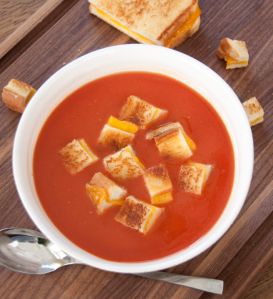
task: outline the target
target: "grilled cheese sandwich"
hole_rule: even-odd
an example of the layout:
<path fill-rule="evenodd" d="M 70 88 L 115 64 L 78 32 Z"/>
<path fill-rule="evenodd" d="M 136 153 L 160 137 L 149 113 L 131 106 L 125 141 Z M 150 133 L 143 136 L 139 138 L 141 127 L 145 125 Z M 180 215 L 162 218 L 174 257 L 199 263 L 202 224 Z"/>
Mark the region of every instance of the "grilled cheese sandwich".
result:
<path fill-rule="evenodd" d="M 196 32 L 199 28 L 200 24 L 200 17 L 201 11 L 197 0 L 166 0 L 162 1 L 158 0 L 147 1 L 143 0 L 131 0 L 127 1 L 119 0 L 89 0 L 90 4 L 90 13 L 95 15 L 110 24 L 114 27 L 136 40 L 142 43 L 160 45 L 168 47 L 174 47 Z"/>

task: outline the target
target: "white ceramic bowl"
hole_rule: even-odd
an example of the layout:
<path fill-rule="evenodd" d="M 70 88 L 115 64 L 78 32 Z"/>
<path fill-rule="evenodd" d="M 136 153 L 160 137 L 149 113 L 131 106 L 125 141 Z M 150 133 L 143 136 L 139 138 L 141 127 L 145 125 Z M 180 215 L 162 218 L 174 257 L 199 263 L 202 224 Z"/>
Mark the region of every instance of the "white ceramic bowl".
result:
<path fill-rule="evenodd" d="M 198 61 L 186 55 L 176 51 L 156 46 L 133 44 L 116 46 L 102 49 L 83 56 L 66 65 L 49 78 L 39 89 L 23 114 L 16 133 L 13 152 L 13 169 L 16 186 L 22 202 L 30 217 L 40 230 L 53 242 L 73 257 L 87 265 L 110 271 L 129 273 L 149 272 L 166 268 L 185 262 L 201 253 L 213 244 L 228 230 L 243 206 L 249 187 L 252 175 L 253 165 L 253 143 L 251 131 L 247 118 L 239 100 L 230 87 L 212 70 Z M 50 113 L 64 98 L 76 89 L 88 82 L 106 75 L 129 71 L 143 71 L 159 73 L 172 77 L 188 85 L 201 94 L 215 109 L 221 117 L 229 133 L 233 145 L 235 160 L 235 175 L 233 187 L 230 197 L 225 209 L 215 225 L 202 237 L 188 247 L 171 255 L 159 259 L 144 262 L 130 263 L 111 262 L 95 256 L 78 247 L 68 239 L 56 228 L 42 208 L 35 190 L 32 165 L 34 148 L 39 132 Z"/>

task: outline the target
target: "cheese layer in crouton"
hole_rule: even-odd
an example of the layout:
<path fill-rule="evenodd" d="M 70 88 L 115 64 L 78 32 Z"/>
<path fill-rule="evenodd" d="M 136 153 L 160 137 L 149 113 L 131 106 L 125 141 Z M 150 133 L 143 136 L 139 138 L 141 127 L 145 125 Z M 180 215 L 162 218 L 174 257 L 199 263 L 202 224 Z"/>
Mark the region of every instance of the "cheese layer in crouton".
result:
<path fill-rule="evenodd" d="M 184 191 L 198 195 L 201 195 L 204 187 L 207 181 L 212 169 L 211 165 L 199 163 L 192 162 L 185 165 L 182 165 L 180 169 L 179 176 L 179 186 L 184 189 Z"/>
<path fill-rule="evenodd" d="M 130 145 L 128 145 L 117 152 L 113 154 L 109 155 L 104 158 L 103 163 L 105 168 L 113 177 L 125 180 L 126 179 L 130 179 L 135 178 L 143 174 L 144 172 L 144 166 L 140 161 L 136 155 L 133 149 Z"/>
<path fill-rule="evenodd" d="M 149 168 L 145 170 L 144 177 L 145 184 L 148 190 L 149 194 L 151 198 L 151 203 L 154 204 L 163 204 L 172 201 L 172 189 L 173 187 L 167 169 L 164 165 L 157 165 L 159 166 L 154 166 Z"/>
<path fill-rule="evenodd" d="M 243 106 L 246 112 L 250 125 L 253 126 L 258 124 L 264 121 L 264 111 L 261 105 L 256 97 L 253 97 L 243 103 Z"/>
<path fill-rule="evenodd" d="M 164 210 L 163 208 L 159 208 L 139 200 L 132 196 L 128 196 L 124 202 L 118 214 L 116 215 L 115 220 L 127 227 L 131 228 L 145 234 L 150 230 L 158 218 Z"/>
<path fill-rule="evenodd" d="M 107 125 L 106 123 L 102 130 L 98 141 L 99 143 L 105 146 L 110 146 L 116 148 L 121 148 L 129 144 L 134 140 L 135 134 L 138 130 L 138 126 L 133 123 L 126 121 L 122 121 L 112 116 L 108 119 Z"/>
<path fill-rule="evenodd" d="M 121 187 L 101 173 L 97 172 L 92 178 L 90 182 L 86 184 L 86 190 L 87 194 L 96 208 L 97 213 L 100 214 L 104 213 L 104 211 L 111 207 L 115 205 L 122 205 L 124 199 L 127 193 L 125 189 Z"/>
<path fill-rule="evenodd" d="M 59 151 L 59 152 L 63 159 L 63 163 L 65 167 L 70 174 L 75 174 L 81 171 L 93 163 L 98 160 L 98 158 L 90 149 L 84 139 L 75 139 L 69 143 L 63 148 Z"/>
<path fill-rule="evenodd" d="M 22 113 L 24 110 L 29 101 L 36 91 L 33 87 L 28 84 L 18 80 L 14 79 L 13 79 L 9 81 L 9 83 L 3 88 L 2 95 L 2 99 L 6 106 L 10 109 L 14 111 Z"/>
<path fill-rule="evenodd" d="M 145 129 L 148 126 L 167 115 L 167 110 L 164 110 L 156 107 L 143 100 L 136 96 L 130 95 L 132 96 L 129 96 L 126 102 L 122 108 L 120 114 L 120 119 L 129 121 L 134 123 L 140 127 L 141 129 Z"/>
<path fill-rule="evenodd" d="M 226 62 L 226 69 L 231 69 L 245 67 L 248 65 L 249 57 L 249 55 L 247 47 L 245 41 L 233 40 L 229 38 L 223 38 L 220 43 L 219 47 L 217 51 L 217 55 L 220 59 L 224 59 Z"/>

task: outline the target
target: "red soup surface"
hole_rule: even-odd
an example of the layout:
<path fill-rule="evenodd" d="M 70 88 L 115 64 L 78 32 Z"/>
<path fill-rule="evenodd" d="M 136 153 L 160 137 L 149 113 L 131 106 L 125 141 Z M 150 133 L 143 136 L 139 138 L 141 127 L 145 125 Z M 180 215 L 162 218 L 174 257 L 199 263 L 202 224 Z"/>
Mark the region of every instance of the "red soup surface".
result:
<path fill-rule="evenodd" d="M 37 192 L 44 209 L 57 228 L 69 239 L 83 249 L 95 255 L 109 260 L 130 262 L 150 260 L 166 256 L 187 247 L 207 232 L 214 225 L 226 206 L 232 187 L 234 172 L 234 161 L 232 144 L 223 122 L 215 111 L 199 94 L 176 80 L 158 74 L 137 72 L 139 73 L 123 73 L 104 77 L 89 83 L 72 93 L 53 111 L 43 126 L 36 145 L 34 159 L 34 176 Z M 190 161 L 212 164 L 213 169 L 201 196 L 192 195 L 178 188 L 178 175 L 181 162 L 169 162 L 160 156 L 153 140 L 145 140 L 146 129 L 139 131 L 132 145 L 137 155 L 146 167 L 163 163 L 167 166 L 174 188 L 173 192 L 174 200 L 165 206 L 164 213 L 154 227 L 145 235 L 124 226 L 113 219 L 120 208 L 116 206 L 108 210 L 102 215 L 97 215 L 94 206 L 86 194 L 85 185 L 96 172 L 100 171 L 113 179 L 104 169 L 102 162 L 104 156 L 111 153 L 111 149 L 101 149 L 97 143 L 100 132 L 110 115 L 118 117 L 121 108 L 129 95 L 136 95 L 157 106 L 169 110 L 168 116 L 158 123 L 179 121 L 198 147 Z M 75 138 L 84 138 L 94 152 L 101 159 L 74 176 L 69 174 L 64 167 L 58 151 Z M 128 193 L 146 202 L 151 202 L 144 184 L 143 177 L 122 182 Z M 157 123 L 150 128 L 156 128 Z"/>

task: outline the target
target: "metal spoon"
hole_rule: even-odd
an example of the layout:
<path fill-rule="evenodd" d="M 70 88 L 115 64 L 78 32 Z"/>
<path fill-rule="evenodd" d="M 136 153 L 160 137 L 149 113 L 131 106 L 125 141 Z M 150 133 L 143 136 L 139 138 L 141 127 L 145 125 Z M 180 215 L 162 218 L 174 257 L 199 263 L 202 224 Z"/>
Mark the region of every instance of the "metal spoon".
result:
<path fill-rule="evenodd" d="M 14 271 L 29 274 L 45 274 L 54 271 L 63 266 L 74 264 L 81 264 L 81 263 L 68 255 L 47 239 L 40 233 L 31 229 L 17 228 L 8 228 L 0 230 L 0 265 Z M 214 279 L 179 275 L 166 272 L 152 272 L 137 274 L 139 276 L 167 282 L 192 288 L 212 293 L 219 294 L 223 294 L 223 281 Z"/>

